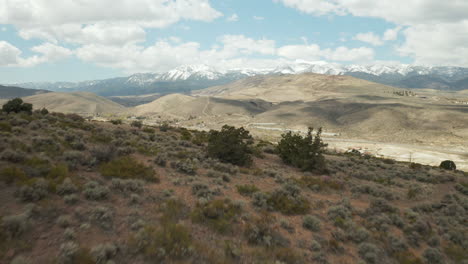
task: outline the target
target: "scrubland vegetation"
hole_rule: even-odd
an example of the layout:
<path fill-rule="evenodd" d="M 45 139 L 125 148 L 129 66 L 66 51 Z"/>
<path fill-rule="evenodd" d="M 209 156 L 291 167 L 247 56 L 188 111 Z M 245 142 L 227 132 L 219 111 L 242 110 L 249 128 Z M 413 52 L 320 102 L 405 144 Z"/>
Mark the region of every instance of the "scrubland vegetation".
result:
<path fill-rule="evenodd" d="M 458 170 L 450 161 L 435 167 L 398 162 L 352 153 L 334 153 L 327 151 L 318 133 L 305 136 L 286 134 L 277 146 L 253 139 L 247 130 L 226 126 L 220 131 L 203 132 L 171 127 L 147 127 L 140 123 L 128 125 L 118 121 L 106 123 L 88 122 L 79 116 L 71 114 L 50 113 L 46 110 L 30 112 L 26 111 L 3 111 L 0 115 L 0 263 L 309 263 L 468 263 L 468 174 Z"/>

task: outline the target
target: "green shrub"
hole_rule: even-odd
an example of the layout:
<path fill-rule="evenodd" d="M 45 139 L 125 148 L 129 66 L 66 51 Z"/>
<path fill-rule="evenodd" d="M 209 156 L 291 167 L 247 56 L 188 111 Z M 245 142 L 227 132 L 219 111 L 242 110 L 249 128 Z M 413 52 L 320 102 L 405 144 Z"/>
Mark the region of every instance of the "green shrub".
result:
<path fill-rule="evenodd" d="M 142 122 L 138 120 L 135 120 L 131 122 L 131 126 L 140 129 L 142 128 L 143 124 Z"/>
<path fill-rule="evenodd" d="M 308 200 L 301 195 L 299 189 L 289 189 L 287 185 L 281 189 L 276 190 L 268 196 L 267 201 L 268 207 L 272 209 L 280 212 L 287 215 L 292 215 L 303 214 L 307 213 L 310 209 L 310 205 Z"/>
<path fill-rule="evenodd" d="M 204 204 L 198 204 L 192 214 L 192 220 L 195 222 L 204 224 L 208 226 L 214 230 L 220 233 L 224 233 L 232 231 L 233 225 L 242 211 L 241 207 L 236 204 L 233 204 L 228 198 L 223 200 L 214 200 Z"/>
<path fill-rule="evenodd" d="M 260 216 L 249 221 L 245 230 L 245 235 L 249 243 L 255 245 L 259 245 L 267 247 L 282 247 L 286 246 L 290 243 L 278 233 L 273 226 L 275 220 L 274 216 L 263 212 Z"/>
<path fill-rule="evenodd" d="M 12 130 L 12 125 L 11 127 L 10 123 L 6 122 L 0 122 L 0 132 L 11 132 Z"/>
<path fill-rule="evenodd" d="M 464 263 L 462 262 L 468 260 L 468 252 L 463 247 L 456 245 L 452 243 L 450 243 L 444 248 L 444 252 L 446 256 L 447 256 L 455 262 L 453 263 Z"/>
<path fill-rule="evenodd" d="M 326 146 L 321 139 L 322 128 L 319 129 L 314 138 L 312 135 L 313 129 L 309 128 L 308 132 L 306 137 L 303 137 L 299 134 L 294 134 L 290 131 L 287 133 L 282 135 L 282 138 L 278 144 L 277 149 L 278 154 L 285 163 L 299 168 L 305 171 L 309 171 L 326 172 L 326 163 L 323 154 Z"/>
<path fill-rule="evenodd" d="M 114 119 L 109 121 L 114 125 L 121 125 L 123 123 L 121 119 Z"/>
<path fill-rule="evenodd" d="M 5 167 L 7 168 L 3 168 L 0 172 L 0 180 L 6 183 L 7 184 L 11 184 L 15 182 L 17 182 L 24 183 L 28 178 L 23 170 L 19 168 L 15 167 Z"/>
<path fill-rule="evenodd" d="M 109 189 L 105 186 L 100 185 L 97 181 L 91 181 L 85 184 L 83 192 L 85 196 L 88 200 L 102 200 L 107 199 L 107 198 L 109 194 Z"/>
<path fill-rule="evenodd" d="M 96 264 L 101 264 L 110 263 L 107 261 L 110 261 L 118 252 L 118 247 L 111 243 L 103 243 L 105 244 L 100 244 L 92 248 L 90 252 L 91 255 Z"/>
<path fill-rule="evenodd" d="M 51 168 L 50 172 L 47 174 L 46 179 L 48 180 L 49 184 L 49 189 L 52 193 L 57 191 L 57 186 L 58 186 L 63 183 L 64 180 L 69 177 L 69 173 L 68 166 L 64 164 L 60 164 L 56 166 Z"/>
<path fill-rule="evenodd" d="M 11 100 L 10 100 L 2 106 L 2 111 L 8 113 L 12 113 L 26 112 L 30 114 L 32 114 L 32 104 L 24 103 L 23 104 L 23 100 L 20 98 L 15 98 Z"/>
<path fill-rule="evenodd" d="M 303 227 L 312 231 L 319 231 L 321 227 L 321 222 L 317 217 L 310 215 L 306 215 L 303 219 Z"/>
<path fill-rule="evenodd" d="M 456 165 L 453 161 L 449 160 L 444 160 L 446 161 L 442 161 L 439 167 L 442 169 L 449 170 L 456 170 Z"/>
<path fill-rule="evenodd" d="M 243 128 L 237 128 L 225 125 L 220 131 L 211 130 L 209 133 L 207 151 L 210 157 L 219 159 L 220 161 L 242 166 L 249 165 L 252 163 L 252 150 L 250 146 L 253 142 L 249 132 Z"/>
<path fill-rule="evenodd" d="M 435 264 L 444 263 L 444 258 L 442 254 L 439 249 L 435 248 L 428 248 L 424 251 L 423 256 L 426 260 L 427 263 Z"/>
<path fill-rule="evenodd" d="M 80 247 L 77 243 L 73 242 L 65 242 L 67 243 L 63 243 L 60 247 L 59 256 L 59 263 L 66 264 L 95 264 L 95 262 L 92 257 L 88 249 Z"/>
<path fill-rule="evenodd" d="M 177 260 L 189 257 L 191 253 L 192 243 L 192 237 L 188 228 L 182 225 L 167 221 L 164 221 L 159 227 L 147 226 L 141 229 L 134 235 L 130 239 L 129 244 L 145 255 L 148 259 L 157 260 L 169 260 L 173 259 Z"/>
<path fill-rule="evenodd" d="M 260 191 L 255 185 L 251 185 L 245 184 L 247 185 L 238 185 L 236 186 L 238 193 L 244 196 L 250 196 L 254 193 Z"/>
<path fill-rule="evenodd" d="M 153 168 L 146 166 L 142 163 L 129 156 L 120 157 L 100 166 L 100 173 L 105 177 L 113 178 L 132 179 L 141 179 L 149 181 L 158 182 L 159 178 L 155 174 Z"/>
<path fill-rule="evenodd" d="M 300 185 L 308 188 L 315 191 L 319 191 L 331 189 L 334 190 L 342 190 L 345 188 L 344 183 L 340 181 L 327 176 L 328 177 L 318 177 L 310 175 L 308 176 L 303 176 L 296 182 Z"/>

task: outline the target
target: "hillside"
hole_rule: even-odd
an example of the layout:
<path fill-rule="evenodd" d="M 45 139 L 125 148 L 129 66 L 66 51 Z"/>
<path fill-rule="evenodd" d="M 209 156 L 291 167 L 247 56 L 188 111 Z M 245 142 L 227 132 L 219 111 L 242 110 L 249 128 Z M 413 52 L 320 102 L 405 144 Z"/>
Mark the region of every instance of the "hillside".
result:
<path fill-rule="evenodd" d="M 207 133 L 175 128 L 146 127 L 138 129 L 125 125 L 85 121 L 72 115 L 34 113 L 30 115 L 21 114 L 0 114 L 0 244 L 0 263 L 114 263 L 118 264 L 175 263 L 278 263 L 295 264 L 318 263 L 441 263 L 454 264 L 467 262 L 468 175 L 460 171 L 453 171 L 361 155 L 329 152 L 325 157 L 329 173 L 305 172 L 284 164 L 274 152 L 274 146 L 265 142 L 254 141 L 255 154 L 251 166 L 241 167 L 222 162 L 207 155 Z"/>
<path fill-rule="evenodd" d="M 286 75 L 260 76 L 252 77 L 222 86 L 213 87 L 193 92 L 194 95 L 203 96 L 211 96 L 236 99 L 250 99 L 254 98 L 272 102 L 299 101 L 315 101 L 321 99 L 347 97 L 354 94 L 369 95 L 369 96 L 376 95 L 390 94 L 400 89 L 379 84 L 348 76 L 336 75 L 327 75 L 306 73 L 297 75 Z"/>
<path fill-rule="evenodd" d="M 6 86 L 0 85 L 0 99 L 9 99 L 18 97 L 22 97 L 35 95 L 40 94 L 48 93 L 51 92 L 47 90 L 29 89 L 11 86 Z"/>
<path fill-rule="evenodd" d="M 125 111 L 125 107 L 122 106 L 108 99 L 96 95 L 92 93 L 81 92 L 69 93 L 63 93 L 53 92 L 55 93 L 50 93 L 31 96 L 22 98 L 24 101 L 33 104 L 34 107 L 39 109 L 44 107 L 54 112 L 72 113 L 87 114 L 92 114 L 119 113 Z"/>
<path fill-rule="evenodd" d="M 195 97 L 179 94 L 172 94 L 160 98 L 150 103 L 138 106 L 131 110 L 130 110 L 133 114 L 150 116 L 153 114 L 157 113 L 174 117 L 180 117 L 185 118 L 199 116 L 204 116 L 208 117 L 220 115 L 230 115 L 234 114 L 251 116 L 266 111 L 271 105 L 271 104 L 257 100 L 233 100 L 220 98 L 206 97 Z"/>

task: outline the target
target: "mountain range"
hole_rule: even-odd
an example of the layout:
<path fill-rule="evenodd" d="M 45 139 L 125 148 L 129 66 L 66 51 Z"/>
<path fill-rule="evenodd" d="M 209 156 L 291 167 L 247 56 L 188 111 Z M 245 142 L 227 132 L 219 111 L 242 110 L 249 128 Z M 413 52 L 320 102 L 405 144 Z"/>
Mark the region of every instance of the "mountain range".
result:
<path fill-rule="evenodd" d="M 164 73 L 140 73 L 125 77 L 79 82 L 41 82 L 19 83 L 14 85 L 25 88 L 44 89 L 55 91 L 83 91 L 92 92 L 102 96 L 118 96 L 139 95 L 157 93 L 161 94 L 178 93 L 188 93 L 193 90 L 197 90 L 213 86 L 222 85 L 248 77 L 262 75 L 275 75 L 313 73 L 335 75 L 347 75 L 374 82 L 404 88 L 427 88 L 439 90 L 455 91 L 468 89 L 468 68 L 456 67 L 437 67 L 406 65 L 388 65 L 378 64 L 365 66 L 361 65 L 345 65 L 323 62 L 296 61 L 271 69 L 243 69 L 221 70 L 205 65 L 184 65 Z"/>

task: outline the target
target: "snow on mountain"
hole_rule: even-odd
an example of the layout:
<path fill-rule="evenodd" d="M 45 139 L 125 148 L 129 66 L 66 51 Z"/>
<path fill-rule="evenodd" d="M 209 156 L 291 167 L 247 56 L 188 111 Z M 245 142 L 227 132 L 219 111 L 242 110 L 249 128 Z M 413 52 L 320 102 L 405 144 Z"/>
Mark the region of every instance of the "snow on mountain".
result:
<path fill-rule="evenodd" d="M 428 79 L 438 79 L 448 83 L 456 82 L 468 78 L 468 68 L 454 67 L 442 67 L 420 66 L 401 64 L 346 65 L 321 61 L 313 61 L 298 60 L 293 62 L 283 64 L 275 68 L 255 69 L 238 69 L 222 70 L 206 65 L 184 65 L 163 73 L 139 73 L 126 77 L 113 78 L 109 79 L 78 82 L 56 82 L 20 83 L 14 85 L 25 88 L 44 89 L 56 91 L 89 91 L 106 96 L 116 94 L 127 94 L 142 93 L 150 91 L 157 92 L 182 91 L 205 88 L 216 85 L 220 85 L 251 76 L 277 74 L 292 74 L 311 73 L 337 75 L 349 75 L 359 78 L 394 86 L 413 88 L 422 88 Z M 440 82 L 441 89 L 446 89 L 446 83 Z M 411 82 L 407 82 L 407 78 L 413 78 Z M 408 83 L 411 83 L 412 87 L 408 87 Z"/>

